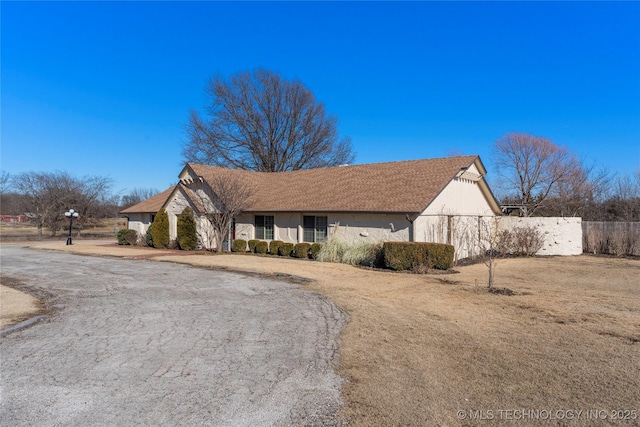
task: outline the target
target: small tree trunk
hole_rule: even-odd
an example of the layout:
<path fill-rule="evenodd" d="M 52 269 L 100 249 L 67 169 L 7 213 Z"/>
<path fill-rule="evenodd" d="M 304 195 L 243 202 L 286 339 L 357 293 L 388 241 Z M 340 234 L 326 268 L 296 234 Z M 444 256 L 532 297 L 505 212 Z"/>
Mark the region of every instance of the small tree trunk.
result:
<path fill-rule="evenodd" d="M 492 257 L 489 261 L 489 269 L 488 288 L 491 289 L 492 289 L 494 284 L 494 276 L 495 264 L 493 259 Z"/>

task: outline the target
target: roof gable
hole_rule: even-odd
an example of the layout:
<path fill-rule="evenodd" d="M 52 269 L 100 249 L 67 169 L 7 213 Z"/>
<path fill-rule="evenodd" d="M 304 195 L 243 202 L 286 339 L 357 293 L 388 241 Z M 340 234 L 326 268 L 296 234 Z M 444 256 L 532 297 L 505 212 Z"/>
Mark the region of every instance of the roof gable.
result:
<path fill-rule="evenodd" d="M 212 182 L 217 174 L 229 174 L 256 187 L 255 199 L 250 211 L 259 212 L 369 212 L 414 213 L 422 212 L 460 171 L 475 164 L 480 172 L 484 174 L 484 168 L 478 156 L 459 156 L 444 158 L 404 161 L 300 170 L 287 172 L 259 172 L 236 170 L 197 164 L 188 164 L 181 174 L 193 179 L 191 172 L 195 173 L 205 181 Z M 492 199 L 493 195 L 485 191 L 481 185 L 483 192 L 488 199 Z"/>
<path fill-rule="evenodd" d="M 163 206 L 176 187 L 177 186 L 173 186 L 162 192 L 156 195 L 137 204 L 132 206 L 125 209 L 120 212 L 121 214 L 134 213 L 155 213 L 159 211 Z"/>

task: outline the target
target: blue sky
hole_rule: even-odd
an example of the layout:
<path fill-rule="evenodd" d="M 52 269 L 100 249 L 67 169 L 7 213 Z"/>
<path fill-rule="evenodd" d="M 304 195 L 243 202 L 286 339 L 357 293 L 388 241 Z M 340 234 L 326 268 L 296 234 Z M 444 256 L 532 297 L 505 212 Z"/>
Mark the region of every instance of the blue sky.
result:
<path fill-rule="evenodd" d="M 1 169 L 12 172 L 65 170 L 77 176 L 90 175 L 111 176 L 115 191 L 126 192 L 135 187 L 164 189 L 176 181 L 183 162 L 180 152 L 185 139 L 184 126 L 191 108 L 202 111 L 207 99 L 203 90 L 209 77 L 263 67 L 302 81 L 338 120 L 340 133 L 351 137 L 356 153 L 356 164 L 447 156 L 453 153 L 479 154 L 493 176 L 491 144 L 505 132 L 518 131 L 547 137 L 597 165 L 621 174 L 631 174 L 640 164 L 640 2 L 227 2 L 1 2 Z"/>

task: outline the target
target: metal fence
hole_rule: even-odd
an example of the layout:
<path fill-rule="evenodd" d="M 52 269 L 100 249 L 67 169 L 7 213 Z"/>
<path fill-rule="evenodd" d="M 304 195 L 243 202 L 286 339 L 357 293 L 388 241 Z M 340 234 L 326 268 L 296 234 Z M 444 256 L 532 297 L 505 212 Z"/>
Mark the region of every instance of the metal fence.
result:
<path fill-rule="evenodd" d="M 618 256 L 629 255 L 640 256 L 640 222 L 614 222 L 592 221 L 582 221 L 583 239 L 583 251 L 588 253 L 601 254 L 609 254 Z"/>

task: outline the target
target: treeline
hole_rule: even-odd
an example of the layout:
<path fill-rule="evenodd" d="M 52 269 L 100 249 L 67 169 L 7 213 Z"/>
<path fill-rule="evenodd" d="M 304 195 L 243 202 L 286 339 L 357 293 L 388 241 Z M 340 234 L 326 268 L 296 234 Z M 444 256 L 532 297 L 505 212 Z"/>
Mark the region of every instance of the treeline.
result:
<path fill-rule="evenodd" d="M 76 222 L 80 228 L 101 219 L 118 217 L 119 211 L 142 201 L 158 193 L 158 190 L 137 188 L 125 195 L 113 193 L 113 183 L 110 178 L 98 176 L 90 176 L 76 177 L 64 171 L 54 172 L 30 172 L 13 175 L 3 172 L 0 176 L 0 215 L 27 215 L 30 221 L 38 227 L 38 234 L 42 236 L 42 230 L 45 226 L 54 234 L 67 224 L 63 213 L 72 208 L 81 215 Z"/>
<path fill-rule="evenodd" d="M 502 205 L 508 205 L 512 208 L 518 208 L 523 216 L 542 216 L 581 217 L 586 221 L 640 221 L 640 167 L 631 175 L 617 175 L 578 157 L 566 147 L 557 144 L 547 138 L 524 133 L 506 133 L 495 141 L 493 148 L 493 161 L 496 168 L 495 189 Z"/>
<path fill-rule="evenodd" d="M 616 221 L 629 222 L 640 221 L 640 170 L 633 176 L 615 176 L 602 172 L 598 180 L 590 181 L 588 185 L 572 191 L 555 191 L 539 203 L 535 216 L 554 217 L 582 217 L 583 221 L 601 221 L 612 222 Z M 500 200 L 502 205 L 518 204 L 521 200 L 505 197 Z"/>

